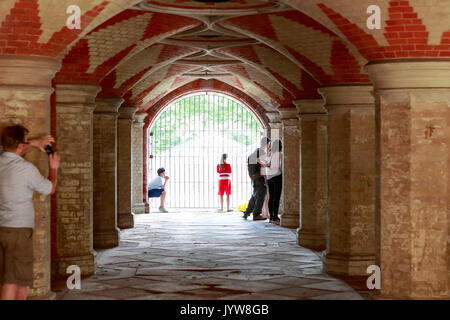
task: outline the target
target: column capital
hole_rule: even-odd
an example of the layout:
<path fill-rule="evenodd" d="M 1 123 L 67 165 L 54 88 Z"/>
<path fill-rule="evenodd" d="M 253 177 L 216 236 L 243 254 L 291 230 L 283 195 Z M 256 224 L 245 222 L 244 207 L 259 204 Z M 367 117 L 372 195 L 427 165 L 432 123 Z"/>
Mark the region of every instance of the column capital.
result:
<path fill-rule="evenodd" d="M 0 72 L 2 76 L 0 78 L 0 85 L 16 86 L 47 87 L 51 82 L 55 75 L 61 68 L 61 63 L 58 59 L 35 56 L 12 56 L 2 55 L 0 58 Z"/>
<path fill-rule="evenodd" d="M 137 107 L 123 107 L 119 108 L 119 119 L 124 119 L 133 120 L 134 116 L 138 109 Z"/>
<path fill-rule="evenodd" d="M 376 89 L 413 89 L 446 88 L 450 88 L 450 61 L 446 60 L 438 61 L 430 61 L 416 60 L 418 61 L 380 62 L 371 62 L 365 66 L 365 70 L 369 75 Z"/>
<path fill-rule="evenodd" d="M 327 112 L 326 108 L 325 107 L 325 101 L 321 99 L 307 99 L 303 100 L 297 100 L 292 102 L 296 105 L 298 115 L 321 114 L 326 114 Z"/>
<path fill-rule="evenodd" d="M 294 126 L 298 127 L 299 123 L 297 115 L 297 109 L 294 107 L 290 107 L 288 108 L 283 108 L 279 109 L 280 115 L 281 113 L 281 117 L 280 119 L 283 127 L 290 126 Z"/>
<path fill-rule="evenodd" d="M 94 113 L 97 114 L 118 114 L 118 110 L 124 101 L 124 99 L 122 98 L 97 98 L 95 102 L 96 103 L 96 107 Z"/>
<path fill-rule="evenodd" d="M 272 130 L 281 129 L 282 127 L 282 123 L 280 122 L 269 122 L 270 129 Z"/>
<path fill-rule="evenodd" d="M 145 124 L 145 120 L 148 116 L 148 114 L 146 113 L 139 112 L 134 115 L 135 124 L 136 123 L 144 125 Z"/>
<path fill-rule="evenodd" d="M 72 106 L 79 105 L 84 107 L 88 106 L 92 106 L 92 108 L 95 108 L 95 99 L 97 95 L 101 90 L 100 86 L 88 84 L 56 84 L 55 89 L 55 99 L 57 104 L 68 105 Z"/>
<path fill-rule="evenodd" d="M 271 123 L 280 123 L 280 113 L 278 112 L 270 112 L 265 114 L 267 117 L 269 121 L 269 125 Z"/>
<path fill-rule="evenodd" d="M 282 122 L 286 121 L 284 120 L 297 119 L 297 111 L 296 107 L 289 107 L 287 108 L 280 108 L 279 110 L 281 123 Z"/>
<path fill-rule="evenodd" d="M 319 92 L 324 98 L 326 106 L 335 105 L 355 106 L 368 105 L 374 105 L 375 103 L 373 93 L 373 85 L 350 85 L 348 86 L 332 86 L 319 88 Z"/>

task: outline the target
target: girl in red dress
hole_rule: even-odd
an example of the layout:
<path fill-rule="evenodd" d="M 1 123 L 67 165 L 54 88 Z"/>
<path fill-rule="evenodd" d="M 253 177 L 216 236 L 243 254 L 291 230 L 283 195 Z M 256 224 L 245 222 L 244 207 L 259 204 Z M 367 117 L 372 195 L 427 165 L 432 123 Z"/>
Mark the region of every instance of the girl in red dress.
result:
<path fill-rule="evenodd" d="M 231 212 L 230 207 L 231 184 L 231 174 L 232 172 L 230 164 L 226 162 L 227 158 L 227 154 L 223 154 L 220 161 L 220 164 L 217 165 L 217 172 L 219 175 L 219 189 L 218 194 L 220 197 L 221 208 L 218 212 L 224 212 L 223 207 L 223 198 L 224 192 L 227 196 L 227 212 Z"/>

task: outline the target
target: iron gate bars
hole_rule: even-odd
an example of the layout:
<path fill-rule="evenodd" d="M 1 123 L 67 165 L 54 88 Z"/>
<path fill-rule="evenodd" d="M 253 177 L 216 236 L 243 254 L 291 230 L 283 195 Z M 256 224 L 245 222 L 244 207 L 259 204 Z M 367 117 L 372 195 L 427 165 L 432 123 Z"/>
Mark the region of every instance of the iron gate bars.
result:
<path fill-rule="evenodd" d="M 231 97 L 222 94 L 203 92 L 186 96 L 177 100 L 166 107 L 158 116 L 153 123 L 149 131 L 149 172 L 148 177 L 149 181 L 155 177 L 158 168 L 164 167 L 168 176 L 166 206 L 174 208 L 214 208 L 219 206 L 217 165 L 223 152 L 228 155 L 228 161 L 232 167 L 232 193 L 230 205 L 234 209 L 240 204 L 247 202 L 251 193 L 251 183 L 248 176 L 246 163 L 247 157 L 257 146 L 263 133 L 263 128 L 260 122 L 253 112 L 244 105 Z"/>

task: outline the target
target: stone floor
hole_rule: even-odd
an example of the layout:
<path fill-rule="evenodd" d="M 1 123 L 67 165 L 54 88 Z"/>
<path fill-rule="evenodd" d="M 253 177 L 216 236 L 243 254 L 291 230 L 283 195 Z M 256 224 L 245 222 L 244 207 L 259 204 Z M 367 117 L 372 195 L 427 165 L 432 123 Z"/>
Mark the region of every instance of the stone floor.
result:
<path fill-rule="evenodd" d="M 243 220 L 241 212 L 221 213 L 205 210 L 173 210 L 168 213 L 154 213 L 135 216 L 135 228 L 121 231 L 121 239 L 120 246 L 113 249 L 98 251 L 97 256 L 97 274 L 81 281 L 81 290 L 66 290 L 57 292 L 57 299 L 67 300 L 122 299 L 207 300 L 224 299 L 228 300 L 339 299 L 366 299 L 370 297 L 368 293 L 358 293 L 346 283 L 323 272 L 323 264 L 319 254 L 298 246 L 296 242 L 295 230 L 283 228 L 264 221 Z"/>

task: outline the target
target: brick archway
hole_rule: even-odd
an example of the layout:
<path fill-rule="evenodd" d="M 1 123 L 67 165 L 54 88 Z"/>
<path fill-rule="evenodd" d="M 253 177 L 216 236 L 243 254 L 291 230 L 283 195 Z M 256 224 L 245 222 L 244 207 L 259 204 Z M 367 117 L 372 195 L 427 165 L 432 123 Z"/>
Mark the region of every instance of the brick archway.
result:
<path fill-rule="evenodd" d="M 257 116 L 264 128 L 268 127 L 269 120 L 266 115 L 266 110 L 252 98 L 243 92 L 223 82 L 214 79 L 206 80 L 200 79 L 189 83 L 171 92 L 162 98 L 155 104 L 147 109 L 149 116 L 148 126 L 164 108 L 172 102 L 180 98 L 185 95 L 201 91 L 212 91 L 222 93 L 233 97 L 246 106 Z"/>

